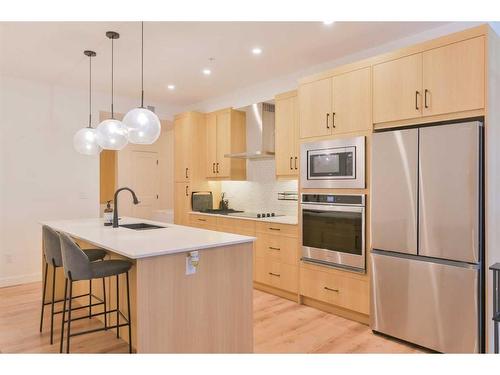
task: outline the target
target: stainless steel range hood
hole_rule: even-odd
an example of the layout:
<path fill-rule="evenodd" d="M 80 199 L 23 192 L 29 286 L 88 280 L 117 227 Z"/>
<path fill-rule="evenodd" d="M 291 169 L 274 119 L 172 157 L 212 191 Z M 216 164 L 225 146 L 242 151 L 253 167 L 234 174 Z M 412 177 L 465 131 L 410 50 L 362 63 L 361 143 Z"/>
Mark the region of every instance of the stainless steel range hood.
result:
<path fill-rule="evenodd" d="M 275 108 L 274 104 L 262 102 L 239 109 L 246 112 L 246 125 L 247 147 L 247 151 L 242 153 L 225 154 L 224 156 L 230 158 L 249 159 L 253 160 L 258 159 L 270 159 L 274 158 L 275 152 Z"/>

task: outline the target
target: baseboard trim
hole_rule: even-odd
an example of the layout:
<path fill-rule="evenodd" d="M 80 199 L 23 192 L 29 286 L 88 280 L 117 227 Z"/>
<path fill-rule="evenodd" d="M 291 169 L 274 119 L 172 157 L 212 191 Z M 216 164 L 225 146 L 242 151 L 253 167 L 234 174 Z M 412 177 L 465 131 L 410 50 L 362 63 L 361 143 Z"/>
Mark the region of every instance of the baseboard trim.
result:
<path fill-rule="evenodd" d="M 0 278 L 0 288 L 3 287 L 13 286 L 21 284 L 23 284 L 40 281 L 42 280 L 42 274 L 40 273 L 34 273 L 36 274 L 31 274 L 16 276 L 6 277 Z"/>

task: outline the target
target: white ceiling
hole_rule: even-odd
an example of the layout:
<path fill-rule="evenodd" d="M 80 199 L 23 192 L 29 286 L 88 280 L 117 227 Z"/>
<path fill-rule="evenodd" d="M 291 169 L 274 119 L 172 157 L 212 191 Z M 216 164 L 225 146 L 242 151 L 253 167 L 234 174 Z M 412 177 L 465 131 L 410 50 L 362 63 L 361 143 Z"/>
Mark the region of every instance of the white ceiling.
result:
<path fill-rule="evenodd" d="M 165 104 L 172 108 L 181 108 L 249 86 L 282 76 L 350 54 L 442 26 L 446 22 L 338 22 L 328 26 L 320 22 L 146 22 L 145 27 L 145 100 Z M 93 60 L 94 88 L 100 91 L 110 91 L 110 56 L 111 42 L 104 35 L 107 30 L 118 31 L 122 35 L 115 43 L 115 94 L 140 98 L 140 22 L 0 22 L 0 74 L 86 89 L 88 84 L 88 58 L 83 55 L 83 50 L 90 49 L 97 51 L 97 57 Z M 259 56 L 252 55 L 251 49 L 256 46 L 262 47 L 263 53 Z M 205 67 L 211 67 L 212 75 L 206 77 L 200 72 Z M 170 92 L 166 86 L 172 82 L 177 88 Z M 209 64 L 210 56 L 216 60 Z"/>

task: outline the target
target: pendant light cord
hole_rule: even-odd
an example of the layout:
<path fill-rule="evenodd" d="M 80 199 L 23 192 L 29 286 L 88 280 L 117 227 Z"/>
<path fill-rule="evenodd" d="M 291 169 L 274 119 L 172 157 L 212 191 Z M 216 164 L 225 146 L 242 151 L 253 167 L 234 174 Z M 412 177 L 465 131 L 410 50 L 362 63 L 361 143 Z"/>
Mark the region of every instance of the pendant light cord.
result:
<path fill-rule="evenodd" d="M 114 105 L 113 101 L 114 97 L 114 40 L 115 39 L 111 38 L 112 46 L 112 54 L 111 58 L 112 62 L 111 67 L 111 119 L 114 119 Z"/>
<path fill-rule="evenodd" d="M 92 70 L 91 61 L 92 57 L 93 56 L 89 55 L 89 123 L 88 127 L 91 128 L 92 128 L 91 124 L 92 110 L 92 79 L 91 81 L 92 74 Z"/>
<path fill-rule="evenodd" d="M 144 63 L 144 23 L 142 20 L 141 25 L 141 108 L 144 108 L 144 71 L 143 67 Z"/>

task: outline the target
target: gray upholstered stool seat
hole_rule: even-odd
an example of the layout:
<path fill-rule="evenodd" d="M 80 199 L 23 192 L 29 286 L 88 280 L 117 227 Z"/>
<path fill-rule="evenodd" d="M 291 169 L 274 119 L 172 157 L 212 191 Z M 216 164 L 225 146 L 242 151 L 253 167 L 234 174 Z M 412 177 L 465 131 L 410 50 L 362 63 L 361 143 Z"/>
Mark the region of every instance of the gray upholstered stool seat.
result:
<path fill-rule="evenodd" d="M 107 254 L 105 250 L 101 249 L 83 249 L 83 251 L 87 256 L 89 259 L 89 261 L 93 262 L 99 260 L 104 259 Z"/>
<path fill-rule="evenodd" d="M 99 278 L 113 276 L 123 273 L 127 272 L 131 268 L 132 264 L 131 262 L 123 260 L 104 260 L 106 261 L 90 264 L 94 278 Z"/>

